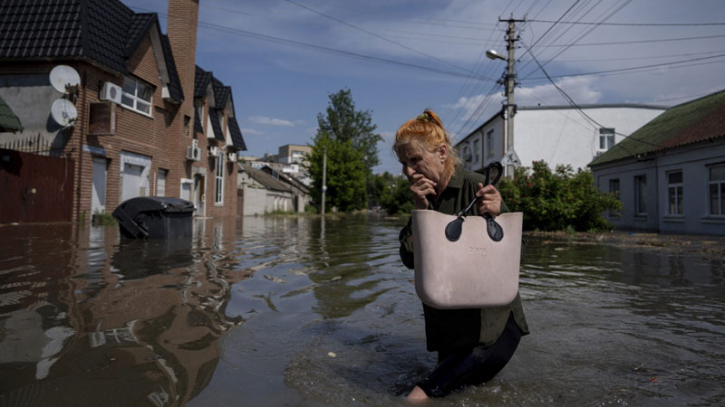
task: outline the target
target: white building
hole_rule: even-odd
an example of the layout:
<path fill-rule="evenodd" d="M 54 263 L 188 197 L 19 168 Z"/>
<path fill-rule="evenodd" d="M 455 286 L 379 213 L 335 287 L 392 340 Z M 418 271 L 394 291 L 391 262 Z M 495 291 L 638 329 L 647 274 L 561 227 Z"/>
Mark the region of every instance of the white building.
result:
<path fill-rule="evenodd" d="M 581 105 L 581 111 L 570 106 L 549 106 L 519 107 L 514 119 L 513 149 L 520 166 L 531 167 L 533 161 L 545 160 L 553 170 L 558 164 L 571 165 L 574 169 L 583 168 L 597 156 L 608 150 L 639 128 L 665 111 L 667 107 L 633 104 L 603 104 L 601 105 Z M 496 114 L 458 143 L 455 147 L 466 168 L 480 172 L 492 161 L 503 161 L 505 150 L 506 124 L 501 115 Z"/>
<path fill-rule="evenodd" d="M 617 193 L 623 207 L 621 211 L 604 214 L 618 229 L 676 233 L 725 235 L 725 90 L 673 107 L 632 134 L 621 143 L 589 164 L 600 191 Z"/>

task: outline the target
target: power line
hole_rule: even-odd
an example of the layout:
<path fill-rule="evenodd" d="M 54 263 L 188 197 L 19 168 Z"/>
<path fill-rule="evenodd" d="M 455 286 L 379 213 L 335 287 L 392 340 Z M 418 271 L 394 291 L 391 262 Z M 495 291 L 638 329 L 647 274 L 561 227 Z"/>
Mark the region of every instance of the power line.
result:
<path fill-rule="evenodd" d="M 615 73 L 639 70 L 643 70 L 653 68 L 672 65 L 689 63 L 693 62 L 725 57 L 725 54 L 719 54 L 719 55 L 690 59 L 657 64 L 653 64 L 634 67 L 616 69 L 592 72 L 550 76 L 545 73 L 547 77 L 535 77 L 530 79 L 537 80 L 548 78 L 561 78 L 583 76 L 601 75 Z M 538 64 L 538 60 L 532 55 L 533 60 Z"/>
<path fill-rule="evenodd" d="M 608 23 L 586 22 L 576 21 L 578 22 L 561 22 L 561 24 L 584 25 L 594 25 L 617 26 L 639 26 L 662 27 L 672 27 L 676 26 L 679 27 L 702 26 L 725 26 L 725 22 L 707 23 Z M 539 20 L 531 19 L 530 22 L 541 23 L 552 23 L 555 21 L 545 20 Z"/>
<path fill-rule="evenodd" d="M 417 53 L 439 62 L 462 70 L 468 72 L 468 70 L 459 66 L 431 55 L 390 39 L 352 24 L 302 4 L 291 0 L 284 0 L 289 3 L 315 13 L 324 17 L 327 18 L 375 37 L 399 46 L 410 51 Z"/>
<path fill-rule="evenodd" d="M 254 32 L 246 30 L 235 28 L 199 21 L 198 25 L 201 27 L 219 31 L 229 32 L 250 37 L 259 40 L 273 42 L 295 47 L 304 48 L 326 53 L 393 65 L 431 72 L 461 78 L 469 78 L 471 73 L 464 73 L 451 71 L 409 63 L 356 53 L 349 51 L 322 46 Z M 487 81 L 497 81 L 495 79 L 483 77 L 474 73 L 472 79 Z M 167 14 L 134 6 L 130 8 L 142 11 L 154 12 L 160 15 L 167 16 Z"/>
<path fill-rule="evenodd" d="M 603 23 L 612 17 L 633 1 L 631 0 L 625 0 L 622 4 L 613 11 L 601 19 L 598 23 Z M 576 44 L 580 41 L 585 37 L 593 32 L 600 25 L 595 25 L 587 31 L 583 33 L 576 39 L 572 45 Z M 555 59 L 571 47 L 566 47 L 560 51 L 544 63 L 542 66 L 546 65 Z M 607 11 L 611 10 L 615 5 L 613 4 Z M 526 76 L 526 77 L 533 75 L 533 72 Z"/>
<path fill-rule="evenodd" d="M 601 128 L 605 128 L 605 127 L 585 113 L 581 108 L 564 90 L 559 87 L 548 73 L 535 57 L 532 52 L 532 57 L 539 67 L 541 71 L 545 74 L 547 78 L 555 88 L 565 99 L 570 105 L 578 110 L 583 117 Z M 662 147 L 661 145 L 634 138 L 615 131 L 615 133 L 629 139 L 645 144 L 656 147 Z M 621 142 L 611 147 L 613 148 L 618 145 L 629 153 L 634 154 L 632 151 L 621 145 Z M 526 47 L 526 44 L 521 43 Z"/>
<path fill-rule="evenodd" d="M 532 46 L 532 48 L 537 44 L 556 26 L 580 1 L 581 0 L 576 0 L 574 4 L 567 9 L 562 16 L 547 29 L 544 34 L 543 34 L 536 40 Z M 531 51 L 527 48 L 527 52 L 523 54 L 520 58 L 521 58 Z"/>
<path fill-rule="evenodd" d="M 721 35 L 713 35 L 707 36 L 687 37 L 675 38 L 661 39 L 643 40 L 629 41 L 611 42 L 589 43 L 585 43 L 579 44 L 575 43 L 569 44 L 559 44 L 543 45 L 538 48 L 562 47 L 583 46 L 592 46 L 613 45 L 636 44 L 647 43 L 668 42 L 683 41 L 704 39 L 719 38 L 725 37 L 725 34 Z"/>

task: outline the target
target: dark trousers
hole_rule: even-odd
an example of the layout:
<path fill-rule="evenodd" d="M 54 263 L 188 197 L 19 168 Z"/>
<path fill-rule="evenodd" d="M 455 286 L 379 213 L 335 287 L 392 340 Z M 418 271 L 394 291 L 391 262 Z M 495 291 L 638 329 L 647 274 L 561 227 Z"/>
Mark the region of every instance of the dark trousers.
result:
<path fill-rule="evenodd" d="M 430 397 L 444 397 L 453 391 L 468 385 L 478 385 L 490 380 L 504 368 L 513 355 L 521 339 L 521 333 L 511 313 L 504 330 L 496 342 L 488 348 L 478 347 L 441 351 L 439 351 L 439 365 L 424 379 L 417 385 Z"/>

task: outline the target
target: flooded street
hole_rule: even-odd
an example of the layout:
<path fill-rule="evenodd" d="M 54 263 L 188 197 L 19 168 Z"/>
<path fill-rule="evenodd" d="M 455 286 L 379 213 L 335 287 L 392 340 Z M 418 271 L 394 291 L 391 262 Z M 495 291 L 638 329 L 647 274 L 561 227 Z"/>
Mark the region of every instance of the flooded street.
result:
<path fill-rule="evenodd" d="M 238 220 L 195 220 L 193 241 L 184 243 L 165 241 L 120 241 L 116 227 L 94 228 L 71 225 L 0 226 L 0 406 L 405 406 L 404 394 L 435 365 L 435 355 L 426 353 L 422 309 L 413 285 L 413 273 L 399 262 L 397 235 L 405 220 L 362 215 L 326 219 L 249 217 Z M 704 252 L 671 251 L 645 246 L 628 247 L 527 236 L 520 290 L 532 334 L 524 337 L 512 361 L 492 382 L 424 404 L 432 406 L 690 406 L 725 405 L 725 267 L 722 256 Z"/>

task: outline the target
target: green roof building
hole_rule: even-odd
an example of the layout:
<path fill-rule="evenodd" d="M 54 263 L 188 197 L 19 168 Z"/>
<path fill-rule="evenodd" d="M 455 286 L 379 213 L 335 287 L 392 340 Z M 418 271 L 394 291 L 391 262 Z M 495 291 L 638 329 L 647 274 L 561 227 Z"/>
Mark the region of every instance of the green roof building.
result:
<path fill-rule="evenodd" d="M 624 209 L 616 213 L 605 214 L 618 229 L 676 233 L 725 235 L 725 90 L 672 107 L 593 160 L 590 164 L 600 191 L 618 193 Z"/>

